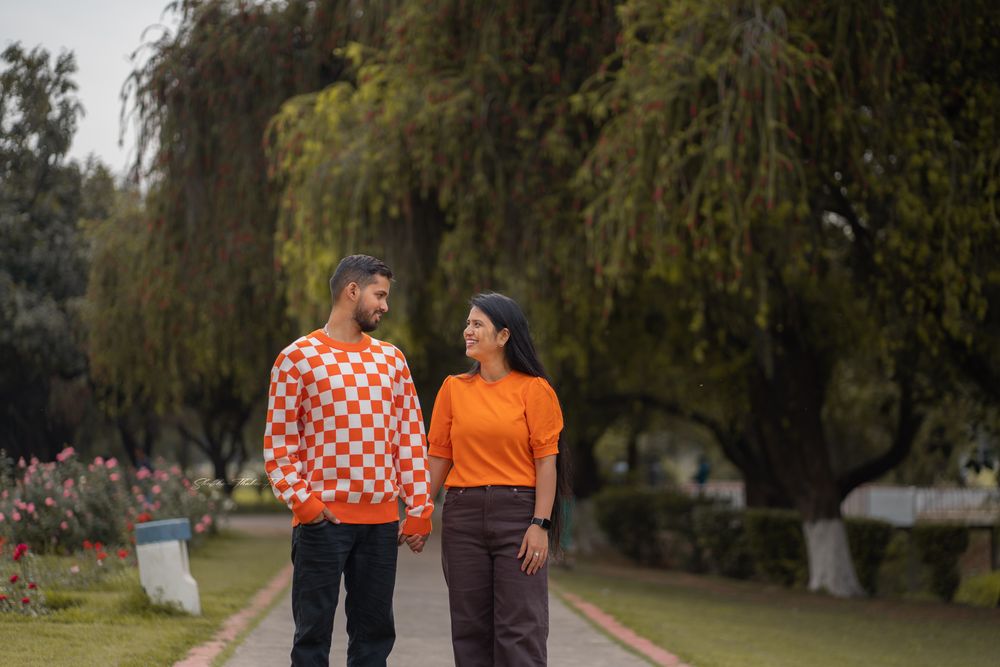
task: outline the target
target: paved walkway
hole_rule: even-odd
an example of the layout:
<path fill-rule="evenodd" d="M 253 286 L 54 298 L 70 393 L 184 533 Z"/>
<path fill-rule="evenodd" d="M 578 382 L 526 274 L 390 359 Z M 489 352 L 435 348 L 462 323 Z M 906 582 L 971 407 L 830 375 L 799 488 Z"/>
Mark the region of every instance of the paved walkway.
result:
<path fill-rule="evenodd" d="M 393 667 L 445 667 L 453 664 L 451 648 L 447 595 L 440 564 L 439 531 L 435 531 L 423 554 L 414 554 L 404 546 L 400 552 L 394 601 L 397 641 L 388 662 Z M 622 648 L 575 613 L 553 595 L 550 599 L 550 632 L 548 644 L 550 667 L 649 667 L 649 663 Z M 290 590 L 281 595 L 280 602 L 246 638 L 225 667 L 269 667 L 288 664 L 293 631 Z M 278 515 L 274 517 L 232 517 L 230 526 L 242 530 L 290 532 L 289 517 Z M 345 621 L 341 606 L 335 618 L 333 647 L 330 656 L 330 665 L 337 666 L 346 664 L 346 640 Z"/>

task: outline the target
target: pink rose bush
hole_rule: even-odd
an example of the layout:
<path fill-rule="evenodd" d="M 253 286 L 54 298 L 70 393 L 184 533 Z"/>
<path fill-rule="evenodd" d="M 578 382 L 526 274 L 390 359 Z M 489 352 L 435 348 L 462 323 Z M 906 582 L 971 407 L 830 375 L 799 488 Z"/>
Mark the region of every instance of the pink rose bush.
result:
<path fill-rule="evenodd" d="M 113 458 L 96 457 L 89 463 L 83 462 L 72 447 L 66 447 L 53 462 L 44 463 L 35 458 L 14 464 L 0 451 L 0 537 L 8 544 L 26 544 L 36 553 L 71 554 L 80 551 L 86 541 L 109 545 L 107 553 L 115 553 L 118 546 L 132 550 L 135 523 L 159 519 L 188 517 L 197 542 L 212 530 L 223 505 L 220 490 L 207 488 L 195 489 L 178 466 L 157 459 L 153 470 L 141 469 L 137 471 Z"/>

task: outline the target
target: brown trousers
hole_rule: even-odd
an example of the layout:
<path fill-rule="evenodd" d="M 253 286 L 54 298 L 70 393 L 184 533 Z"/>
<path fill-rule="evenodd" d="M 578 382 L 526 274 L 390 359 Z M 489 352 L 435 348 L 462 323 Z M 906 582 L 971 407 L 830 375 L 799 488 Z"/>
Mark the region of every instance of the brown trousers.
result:
<path fill-rule="evenodd" d="M 535 492 L 531 487 L 488 486 L 465 488 L 449 488 L 445 499 L 442 522 L 442 557 L 444 574 L 449 594 L 453 647 L 456 667 L 522 667 L 547 665 L 546 644 L 549 626 L 548 617 L 547 564 L 531 577 L 520 570 L 522 561 L 517 559 L 517 554 L 534 512 Z"/>

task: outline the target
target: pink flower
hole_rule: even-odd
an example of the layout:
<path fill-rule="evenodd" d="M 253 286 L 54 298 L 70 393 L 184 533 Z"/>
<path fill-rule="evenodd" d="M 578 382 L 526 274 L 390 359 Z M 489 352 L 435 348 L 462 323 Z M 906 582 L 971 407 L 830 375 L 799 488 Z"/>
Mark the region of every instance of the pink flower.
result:
<path fill-rule="evenodd" d="M 63 462 L 75 453 L 74 447 L 67 447 L 59 453 L 56 457 L 58 462 Z"/>
<path fill-rule="evenodd" d="M 212 518 L 210 515 L 206 514 L 202 516 L 202 522 L 206 525 L 211 525 L 212 523 Z"/>
<path fill-rule="evenodd" d="M 69 526 L 67 522 L 63 520 L 60 524 L 60 529 L 64 531 L 68 530 Z"/>
<path fill-rule="evenodd" d="M 26 464 L 25 460 L 23 456 L 19 458 L 18 465 L 19 468 L 25 468 L 27 464 Z"/>
<path fill-rule="evenodd" d="M 199 523 L 195 526 L 195 529 L 196 533 L 202 533 L 205 531 L 205 527 L 203 524 Z"/>
<path fill-rule="evenodd" d="M 73 511 L 71 509 L 67 509 L 65 513 L 65 516 L 68 518 L 72 518 L 74 515 Z"/>
<path fill-rule="evenodd" d="M 155 501 L 151 506 L 154 511 L 158 511 L 161 507 L 161 502 L 159 501 Z"/>
<path fill-rule="evenodd" d="M 141 468 L 136 474 L 137 479 L 142 480 L 149 478 L 151 474 L 147 468 Z"/>
<path fill-rule="evenodd" d="M 111 473 L 109 477 L 112 482 L 117 482 L 119 479 L 119 474 L 117 473 Z"/>
<path fill-rule="evenodd" d="M 67 478 L 63 483 L 64 488 L 69 489 L 73 487 L 75 482 L 73 478 Z"/>
<path fill-rule="evenodd" d="M 12 513 L 12 517 L 15 522 L 17 522 L 21 520 L 21 514 L 16 511 Z"/>
<path fill-rule="evenodd" d="M 117 459 L 113 457 L 109 459 L 105 462 L 105 464 L 106 468 L 110 469 L 115 467 L 117 464 Z"/>
<path fill-rule="evenodd" d="M 56 502 L 51 496 L 47 496 L 44 501 L 46 506 L 50 507 L 55 506 Z"/>
<path fill-rule="evenodd" d="M 26 508 L 29 514 L 34 514 L 36 510 L 33 502 L 29 502 L 26 507 Z"/>
<path fill-rule="evenodd" d="M 4 513 L 0 512 L 0 522 L 3 522 L 5 519 Z"/>
<path fill-rule="evenodd" d="M 62 494 L 64 498 L 68 498 L 72 495 L 70 490 L 68 489 L 64 489 L 63 494 Z"/>
<path fill-rule="evenodd" d="M 181 474 L 181 470 L 179 466 L 178 465 L 174 465 L 170 468 L 170 472 L 175 475 L 179 475 Z"/>
<path fill-rule="evenodd" d="M 99 456 L 98 456 L 93 460 L 94 465 L 99 466 L 100 466 L 104 465 L 104 461 L 103 457 Z"/>
<path fill-rule="evenodd" d="M 75 565 L 71 566 L 70 571 L 71 573 L 76 574 L 80 572 L 80 569 L 78 565 Z"/>
<path fill-rule="evenodd" d="M 160 493 L 162 489 L 161 488 L 158 484 L 156 484 L 151 487 L 151 490 L 154 495 Z"/>

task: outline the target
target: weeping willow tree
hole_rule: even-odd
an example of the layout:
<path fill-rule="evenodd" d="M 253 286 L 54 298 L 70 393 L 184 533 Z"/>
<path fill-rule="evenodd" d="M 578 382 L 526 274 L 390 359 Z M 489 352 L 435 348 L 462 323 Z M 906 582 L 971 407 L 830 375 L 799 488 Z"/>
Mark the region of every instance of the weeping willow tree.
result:
<path fill-rule="evenodd" d="M 501 287 L 526 301 L 563 381 L 560 386 L 588 427 L 631 402 L 685 415 L 709 428 L 745 475 L 753 503 L 790 505 L 802 512 L 810 555 L 811 587 L 842 595 L 860 594 L 838 508 L 848 491 L 898 465 L 919 435 L 927 406 L 962 380 L 955 358 L 988 359 L 989 300 L 998 280 L 989 263 L 997 244 L 997 12 L 987 3 L 908 2 L 905 11 L 869 2 L 626 2 L 496 3 L 443 1 L 406 4 L 390 17 L 384 48 L 354 45 L 344 50 L 358 76 L 284 104 L 269 133 L 270 161 L 283 191 L 275 245 L 294 312 L 312 321 L 323 309 L 323 267 L 344 252 L 366 247 L 393 260 L 410 283 L 403 336 L 424 351 L 448 335 L 445 322 L 460 321 L 466 295 L 482 287 Z M 834 423 L 860 414 L 870 426 L 866 435 Z M 830 438 L 833 431 L 867 439 L 863 446 Z"/>
<path fill-rule="evenodd" d="M 134 175 L 148 191 L 143 202 L 94 235 L 108 242 L 98 249 L 107 259 L 94 265 L 92 357 L 96 373 L 126 401 L 138 400 L 182 415 L 176 423 L 186 440 L 203 450 L 213 463 L 217 477 L 225 480 L 228 466 L 244 457 L 243 428 L 266 390 L 267 368 L 290 334 L 274 261 L 276 197 L 269 183 L 261 139 L 269 119 L 290 96 L 321 88 L 347 75 L 346 61 L 333 53 L 338 46 L 357 40 L 379 43 L 384 16 L 378 6 L 347 1 L 260 3 L 185 0 L 170 6 L 180 14 L 179 28 L 146 45 L 123 91 L 125 119 L 136 124 L 137 145 Z"/>
<path fill-rule="evenodd" d="M 583 261 L 584 238 L 565 232 L 577 226 L 582 202 L 569 185 L 591 144 L 595 126 L 585 112 L 571 108 L 570 98 L 613 50 L 618 27 L 611 5 L 589 1 L 492 3 L 477 1 L 404 3 L 389 19 L 386 45 L 378 49 L 355 43 L 341 52 L 356 68 L 355 78 L 289 101 L 275 118 L 268 138 L 272 165 L 283 192 L 276 239 L 288 304 L 307 323 L 325 315 L 327 267 L 344 253 L 364 251 L 385 257 L 398 275 L 385 334 L 404 345 L 425 399 L 430 399 L 444 374 L 457 372 L 464 362 L 459 338 L 471 295 L 485 289 L 504 290 L 526 306 L 550 371 L 559 378 L 563 400 L 571 400 L 590 363 L 587 338 L 560 335 L 598 306 L 586 297 L 591 274 Z M 571 439 L 590 438 L 584 413 L 568 412 Z M 577 466 L 591 481 L 589 458 Z M 590 450 L 584 446 L 576 454 L 586 457 Z"/>
<path fill-rule="evenodd" d="M 840 502 L 855 486 L 880 476 L 903 459 L 919 432 L 927 408 L 953 378 L 945 370 L 950 346 L 973 349 L 988 306 L 986 286 L 998 278 L 988 267 L 1000 237 L 997 194 L 1000 183 L 996 125 L 1000 112 L 998 13 L 989 3 L 908 2 L 898 13 L 893 3 L 698 3 L 637 0 L 622 5 L 622 44 L 603 74 L 592 79 L 577 100 L 603 125 L 599 139 L 580 174 L 580 187 L 588 193 L 585 217 L 590 261 L 613 291 L 652 278 L 673 289 L 686 320 L 693 360 L 711 368 L 726 364 L 727 423 L 717 428 L 728 456 L 761 491 L 787 498 L 803 517 L 810 564 L 810 587 L 844 595 L 860 594 L 840 514 Z M 881 387 L 882 449 L 871 457 L 853 457 L 850 444 L 830 441 L 830 406 L 850 384 Z"/>

